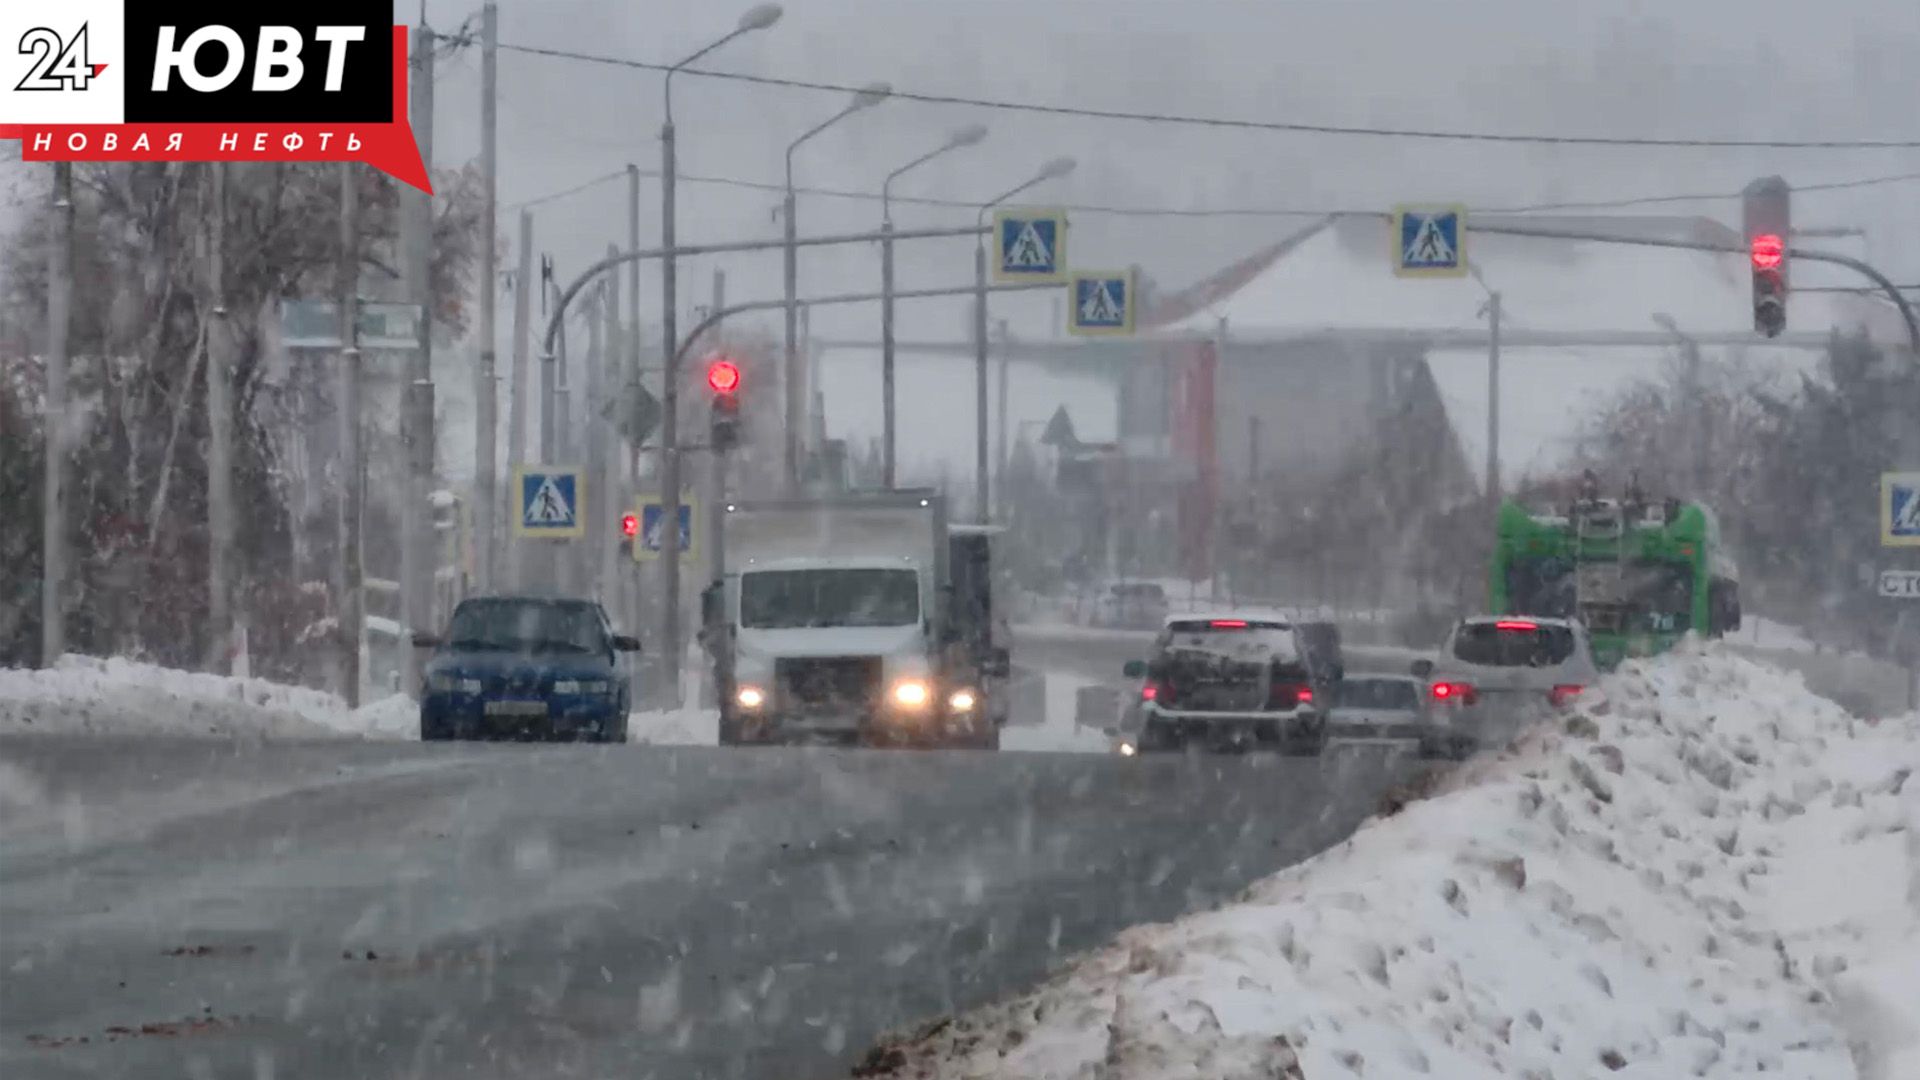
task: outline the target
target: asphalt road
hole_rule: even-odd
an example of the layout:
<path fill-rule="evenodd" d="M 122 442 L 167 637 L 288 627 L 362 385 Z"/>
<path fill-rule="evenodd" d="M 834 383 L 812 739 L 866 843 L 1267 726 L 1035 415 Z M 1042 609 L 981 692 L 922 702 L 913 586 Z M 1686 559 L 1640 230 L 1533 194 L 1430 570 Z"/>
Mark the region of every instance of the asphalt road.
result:
<path fill-rule="evenodd" d="M 1100 943 L 1123 927 L 1201 907 L 1345 837 L 1409 763 L 1363 752 L 1318 761 L 1250 758 L 1132 761 L 1103 755 L 356 743 L 261 743 L 36 736 L 0 738 L 0 1074 L 13 1078 L 226 1078 L 824 1077 L 842 1074 L 881 1031 L 1032 984 L 1071 953 Z"/>

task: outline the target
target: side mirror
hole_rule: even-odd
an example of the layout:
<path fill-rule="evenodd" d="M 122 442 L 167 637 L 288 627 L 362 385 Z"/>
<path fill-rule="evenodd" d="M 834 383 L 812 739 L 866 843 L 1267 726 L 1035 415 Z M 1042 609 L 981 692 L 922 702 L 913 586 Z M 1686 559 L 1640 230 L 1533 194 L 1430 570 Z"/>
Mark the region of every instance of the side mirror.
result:
<path fill-rule="evenodd" d="M 1344 665 L 1341 663 L 1335 663 L 1330 666 L 1329 672 L 1332 680 L 1337 682 L 1344 680 Z"/>
<path fill-rule="evenodd" d="M 1144 678 L 1147 674 L 1147 665 L 1144 660 L 1128 660 L 1123 667 L 1123 675 L 1128 678 Z"/>
<path fill-rule="evenodd" d="M 983 666 L 985 674 L 990 677 L 1002 679 L 1009 677 L 1011 670 L 1011 661 L 1010 650 L 1003 648 L 997 648 L 990 651 Z"/>
<path fill-rule="evenodd" d="M 637 638 L 629 635 L 613 635 L 613 646 L 616 651 L 637 653 L 641 651 L 641 643 Z"/>
<path fill-rule="evenodd" d="M 1430 677 L 1434 669 L 1434 665 L 1432 661 L 1424 658 L 1413 661 L 1410 667 L 1411 674 L 1423 680 Z"/>
<path fill-rule="evenodd" d="M 441 639 L 436 635 L 429 633 L 417 632 L 412 635 L 412 645 L 417 648 L 433 648 L 442 644 Z"/>

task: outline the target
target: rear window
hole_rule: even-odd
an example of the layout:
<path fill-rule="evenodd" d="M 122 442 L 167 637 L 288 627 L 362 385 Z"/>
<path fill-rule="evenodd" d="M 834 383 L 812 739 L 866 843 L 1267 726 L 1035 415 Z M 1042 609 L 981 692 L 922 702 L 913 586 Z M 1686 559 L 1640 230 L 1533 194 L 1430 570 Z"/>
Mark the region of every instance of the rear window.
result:
<path fill-rule="evenodd" d="M 1416 711 L 1419 706 L 1419 690 L 1415 683 L 1404 680 L 1384 680 L 1350 679 L 1340 684 L 1336 692 L 1337 705 L 1357 708 Z"/>
<path fill-rule="evenodd" d="M 1173 621 L 1161 635 L 1160 648 L 1206 651 L 1232 657 L 1248 659 L 1270 657 L 1283 660 L 1298 660 L 1294 631 L 1290 624 L 1234 619 L 1194 619 Z"/>
<path fill-rule="evenodd" d="M 1571 657 L 1574 649 L 1574 635 L 1570 628 L 1557 625 L 1516 622 L 1510 623 L 1475 623 L 1460 627 L 1454 637 L 1453 656 L 1459 661 L 1480 666 L 1541 668 L 1558 665 Z"/>

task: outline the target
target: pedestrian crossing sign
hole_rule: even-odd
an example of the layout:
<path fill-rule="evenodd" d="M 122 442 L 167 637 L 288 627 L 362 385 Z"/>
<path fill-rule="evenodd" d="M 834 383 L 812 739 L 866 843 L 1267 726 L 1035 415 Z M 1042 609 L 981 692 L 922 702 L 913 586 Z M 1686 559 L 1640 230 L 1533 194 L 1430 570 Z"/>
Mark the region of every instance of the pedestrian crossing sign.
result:
<path fill-rule="evenodd" d="M 1883 546 L 1898 547 L 1920 547 L 1920 472 L 1890 472 L 1882 475 L 1880 501 L 1881 541 Z"/>
<path fill-rule="evenodd" d="M 1001 283 L 1014 282 L 1046 283 L 1063 281 L 1066 273 L 1066 242 L 1067 224 L 1064 211 L 1026 208 L 996 211 L 994 226 L 994 280 Z"/>
<path fill-rule="evenodd" d="M 571 539 L 583 535 L 583 482 L 578 468 L 535 465 L 515 467 L 512 490 L 515 494 L 517 507 L 515 535 L 524 538 Z"/>
<path fill-rule="evenodd" d="M 1467 274 L 1466 231 L 1466 207 L 1458 205 L 1429 205 L 1425 206 L 1399 206 L 1394 209 L 1390 234 L 1393 245 L 1393 263 L 1396 275 L 1404 277 L 1458 277 Z"/>
<path fill-rule="evenodd" d="M 1130 271 L 1078 271 L 1071 274 L 1069 328 L 1072 334 L 1088 336 L 1119 336 L 1133 334 L 1137 301 L 1134 274 Z"/>

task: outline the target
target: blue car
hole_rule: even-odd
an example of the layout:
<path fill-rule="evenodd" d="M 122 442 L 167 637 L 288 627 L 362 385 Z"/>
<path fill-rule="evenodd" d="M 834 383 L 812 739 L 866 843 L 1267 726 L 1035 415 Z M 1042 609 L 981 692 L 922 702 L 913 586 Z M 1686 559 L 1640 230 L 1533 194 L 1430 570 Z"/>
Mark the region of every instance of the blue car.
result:
<path fill-rule="evenodd" d="M 636 639 L 614 633 L 604 610 L 593 601 L 543 598 L 487 597 L 464 600 L 455 609 L 444 637 L 415 635 L 414 645 L 435 649 L 426 666 L 420 713 L 422 740 L 505 738 L 624 742 L 632 685 L 623 654 L 639 651 Z"/>

